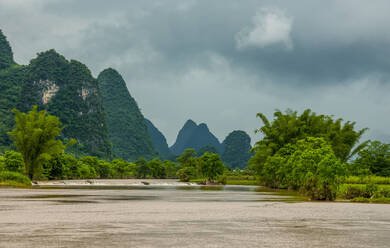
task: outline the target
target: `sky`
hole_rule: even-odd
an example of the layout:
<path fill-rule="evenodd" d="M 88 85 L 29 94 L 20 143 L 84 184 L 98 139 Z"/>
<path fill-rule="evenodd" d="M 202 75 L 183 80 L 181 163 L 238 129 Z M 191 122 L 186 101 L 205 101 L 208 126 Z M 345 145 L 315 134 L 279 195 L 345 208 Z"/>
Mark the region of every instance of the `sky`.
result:
<path fill-rule="evenodd" d="M 53 48 L 69 59 L 75 59 L 87 64 L 95 77 L 105 68 L 112 67 L 122 74 L 132 95 L 136 100 L 143 114 L 155 124 L 166 137 L 169 145 L 173 144 L 179 130 L 188 118 L 198 123 L 205 122 L 221 142 L 232 130 L 245 130 L 252 138 L 252 142 L 259 140 L 262 136 L 253 132 L 263 124 L 255 115 L 262 111 L 270 120 L 275 109 L 285 110 L 289 108 L 301 112 L 308 108 L 319 114 L 326 114 L 349 121 L 355 121 L 358 128 L 370 128 L 364 138 L 390 142 L 390 14 L 390 0 L 302 0 L 298 1 L 284 0 L 148 0 L 0 0 L 0 26 L 12 46 L 16 62 L 26 64 L 40 52 Z"/>

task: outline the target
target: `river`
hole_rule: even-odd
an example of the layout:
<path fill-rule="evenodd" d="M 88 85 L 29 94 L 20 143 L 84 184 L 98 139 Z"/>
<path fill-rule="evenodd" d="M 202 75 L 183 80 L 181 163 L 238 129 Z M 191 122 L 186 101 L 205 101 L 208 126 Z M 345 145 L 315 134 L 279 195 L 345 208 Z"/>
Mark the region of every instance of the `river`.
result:
<path fill-rule="evenodd" d="M 173 180 L 95 180 L 93 181 L 60 181 L 40 184 L 31 189 L 0 189 L 0 247 L 167 247 L 366 247 L 390 247 L 390 205 L 337 202 L 311 202 L 288 192 L 268 190 L 262 187 L 248 186 L 198 186 L 179 183 Z"/>

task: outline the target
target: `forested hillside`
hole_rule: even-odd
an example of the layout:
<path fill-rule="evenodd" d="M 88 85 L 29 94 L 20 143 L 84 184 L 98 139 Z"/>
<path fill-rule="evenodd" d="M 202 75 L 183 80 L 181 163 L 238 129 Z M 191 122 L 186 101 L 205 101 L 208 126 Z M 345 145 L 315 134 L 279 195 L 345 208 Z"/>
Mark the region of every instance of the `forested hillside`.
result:
<path fill-rule="evenodd" d="M 59 117 L 61 122 L 65 127 L 62 131 L 61 138 L 66 139 L 75 138 L 79 143 L 71 149 L 77 155 L 94 155 L 105 158 L 111 158 L 111 145 L 109 140 L 105 113 L 103 108 L 101 95 L 97 84 L 97 80 L 93 78 L 88 68 L 83 64 L 74 60 L 68 61 L 54 50 L 51 50 L 41 53 L 26 66 L 18 66 L 11 62 L 11 66 L 0 71 L 0 86 L 1 92 L 0 111 L 1 119 L 0 128 L 1 146 L 7 146 L 11 143 L 7 135 L 7 131 L 11 130 L 13 126 L 13 117 L 11 110 L 15 107 L 24 112 L 30 110 L 33 105 L 37 105 L 39 109 L 46 109 L 49 113 Z M 2 48 L 1 56 L 5 55 L 0 61 L 6 61 L 10 54 L 4 53 Z"/>
<path fill-rule="evenodd" d="M 222 143 L 224 150 L 222 155 L 222 159 L 226 165 L 228 165 L 234 168 L 238 168 L 242 169 L 247 166 L 249 160 L 251 156 L 250 150 L 252 145 L 250 144 L 251 140 L 249 136 L 246 132 L 238 130 L 239 131 L 234 131 L 229 134 Z"/>
<path fill-rule="evenodd" d="M 150 120 L 146 119 L 145 119 L 148 131 L 151 137 L 154 144 L 155 148 L 159 154 L 161 158 L 166 159 L 170 157 L 171 153 L 165 137 L 154 125 Z"/>
<path fill-rule="evenodd" d="M 103 103 L 107 116 L 110 139 L 113 145 L 113 155 L 117 158 L 122 158 L 126 160 L 135 160 L 141 157 L 150 159 L 158 155 L 154 147 L 152 139 L 149 134 L 144 118 L 136 102 L 129 92 L 125 82 L 120 74 L 113 69 L 109 68 L 101 72 L 98 77 L 99 86 L 101 90 L 103 98 Z"/>
<path fill-rule="evenodd" d="M 182 153 L 185 149 L 189 148 L 193 148 L 198 151 L 201 147 L 208 146 L 214 146 L 219 153 L 223 152 L 222 151 L 222 147 L 220 143 L 216 137 L 211 133 L 206 124 L 202 123 L 198 125 L 192 120 L 188 120 L 178 134 L 175 144 L 170 148 L 172 153 L 177 155 Z"/>

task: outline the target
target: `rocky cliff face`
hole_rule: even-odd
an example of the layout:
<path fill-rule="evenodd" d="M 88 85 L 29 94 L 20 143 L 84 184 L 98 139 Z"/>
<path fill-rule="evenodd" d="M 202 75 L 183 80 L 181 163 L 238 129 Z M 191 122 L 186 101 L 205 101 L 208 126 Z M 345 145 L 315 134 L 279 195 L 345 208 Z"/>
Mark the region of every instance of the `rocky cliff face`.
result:
<path fill-rule="evenodd" d="M 155 148 L 159 154 L 159 156 L 163 159 L 167 159 L 170 157 L 171 153 L 165 137 L 154 125 L 152 122 L 147 119 L 145 119 L 147 127 L 149 134 L 151 137 Z"/>
<path fill-rule="evenodd" d="M 202 123 L 198 125 L 192 120 L 188 120 L 180 131 L 178 135 L 175 143 L 170 149 L 173 154 L 178 155 L 182 153 L 185 149 L 192 148 L 198 151 L 201 147 L 210 146 L 214 146 L 220 154 L 222 151 L 222 147 L 220 143 L 216 137 L 211 133 L 206 124 Z"/>
<path fill-rule="evenodd" d="M 111 144 L 109 140 L 105 113 L 103 107 L 101 94 L 96 80 L 85 65 L 75 60 L 68 61 L 54 50 L 42 52 L 26 66 L 17 65 L 13 60 L 12 51 L 3 34 L 0 31 L 0 149 L 4 149 L 12 143 L 6 133 L 11 130 L 14 124 L 13 116 L 10 110 L 17 108 L 24 112 L 29 111 L 33 105 L 37 105 L 39 109 L 43 109 L 58 117 L 65 126 L 62 132 L 62 139 L 75 138 L 79 143 L 71 149 L 77 155 L 95 155 L 104 158 L 111 158 Z"/>
<path fill-rule="evenodd" d="M 18 106 L 20 110 L 25 112 L 31 109 L 33 105 L 37 105 L 41 109 L 46 109 L 49 113 L 59 117 L 61 121 L 65 126 L 62 134 L 64 138 L 75 138 L 79 144 L 72 148 L 74 153 L 81 155 L 93 155 L 105 158 L 111 157 L 111 145 L 109 139 L 105 112 L 103 106 L 102 97 L 98 85 L 97 80 L 93 78 L 87 66 L 75 60 L 68 61 L 54 50 L 50 50 L 38 54 L 37 58 L 33 59 L 27 67 L 26 74 L 26 78 L 21 88 L 21 97 Z"/>
<path fill-rule="evenodd" d="M 145 120 L 136 102 L 129 92 L 125 82 L 120 74 L 113 69 L 109 68 L 101 72 L 98 77 L 99 86 L 103 97 L 103 104 L 107 114 L 110 139 L 113 145 L 113 151 L 114 157 L 122 158 L 128 160 L 135 160 L 141 157 L 148 159 L 158 156 L 154 147 L 152 139 L 149 134 Z"/>

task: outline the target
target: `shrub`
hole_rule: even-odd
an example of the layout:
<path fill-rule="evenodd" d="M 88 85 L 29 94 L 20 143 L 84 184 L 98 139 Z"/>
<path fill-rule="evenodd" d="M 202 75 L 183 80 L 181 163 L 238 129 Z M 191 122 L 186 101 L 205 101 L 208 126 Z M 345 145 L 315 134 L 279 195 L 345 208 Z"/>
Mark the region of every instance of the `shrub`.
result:
<path fill-rule="evenodd" d="M 177 175 L 180 181 L 185 182 L 189 182 L 190 180 L 195 178 L 197 173 L 196 174 L 196 169 L 193 167 L 185 167 L 179 170 L 178 169 Z"/>
<path fill-rule="evenodd" d="M 4 157 L 4 164 L 5 170 L 10 171 L 23 173 L 24 171 L 24 164 L 23 157 L 21 153 L 10 150 L 9 150 L 5 152 Z"/>
<path fill-rule="evenodd" d="M 227 177 L 224 173 L 223 175 L 219 175 L 217 178 L 217 183 L 225 185 L 227 184 Z"/>
<path fill-rule="evenodd" d="M 7 171 L 3 171 L 1 172 L 0 173 L 0 184 L 3 183 L 7 183 L 5 184 L 11 183 L 9 184 L 14 184 L 19 185 L 17 184 L 24 185 L 31 185 L 31 182 L 29 178 L 24 175 L 21 174 L 16 172 Z"/>

